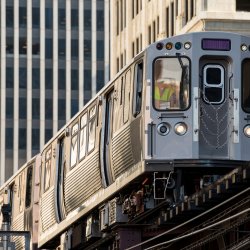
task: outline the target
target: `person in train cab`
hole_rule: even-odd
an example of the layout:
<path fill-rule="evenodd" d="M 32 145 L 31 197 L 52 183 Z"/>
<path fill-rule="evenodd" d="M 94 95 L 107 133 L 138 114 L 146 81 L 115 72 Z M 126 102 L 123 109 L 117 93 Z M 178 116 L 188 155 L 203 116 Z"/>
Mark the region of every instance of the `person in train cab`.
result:
<path fill-rule="evenodd" d="M 174 85 L 174 79 L 168 78 L 170 79 L 163 79 L 162 76 L 163 75 L 162 71 L 163 67 L 162 64 L 162 60 L 157 60 L 155 64 L 155 94 L 154 92 L 155 104 L 156 108 L 160 109 L 164 109 L 173 108 L 176 99 L 175 97 L 176 95 Z"/>

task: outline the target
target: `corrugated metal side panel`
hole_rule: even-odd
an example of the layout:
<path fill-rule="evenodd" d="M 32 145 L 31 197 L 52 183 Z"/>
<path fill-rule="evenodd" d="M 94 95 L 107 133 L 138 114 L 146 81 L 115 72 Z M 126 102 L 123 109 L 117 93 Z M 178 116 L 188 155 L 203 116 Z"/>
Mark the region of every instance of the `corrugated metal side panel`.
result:
<path fill-rule="evenodd" d="M 65 177 L 64 193 L 65 197 L 65 204 L 66 212 L 68 213 L 79 207 L 86 200 L 95 193 L 102 188 L 101 179 L 99 167 L 99 151 L 93 155 L 85 160 L 82 164 L 71 170 L 69 174 Z"/>
<path fill-rule="evenodd" d="M 54 187 L 50 189 L 42 196 L 41 205 L 41 215 L 43 231 L 45 231 L 56 223 L 55 213 L 54 196 Z"/>
<path fill-rule="evenodd" d="M 122 173 L 131 167 L 134 163 L 134 162 L 131 145 L 131 140 L 130 135 L 131 137 L 130 125 L 124 128 L 124 129 L 112 139 L 112 157 L 114 170 L 115 178 L 119 177 Z"/>
<path fill-rule="evenodd" d="M 24 231 L 24 213 L 21 213 L 18 217 L 13 220 L 12 227 L 12 231 Z M 12 241 L 15 242 L 15 248 L 16 250 L 20 250 L 24 248 L 25 246 L 25 237 L 23 236 L 12 236 Z"/>

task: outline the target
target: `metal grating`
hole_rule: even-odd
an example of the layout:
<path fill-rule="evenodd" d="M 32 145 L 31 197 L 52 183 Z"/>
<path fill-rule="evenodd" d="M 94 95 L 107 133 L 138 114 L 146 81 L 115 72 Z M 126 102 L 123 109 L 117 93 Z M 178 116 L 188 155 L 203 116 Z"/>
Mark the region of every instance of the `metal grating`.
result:
<path fill-rule="evenodd" d="M 119 177 L 120 175 L 132 166 L 133 166 L 134 162 L 131 145 L 130 134 L 131 136 L 130 125 L 127 126 L 127 127 L 118 134 L 112 139 L 112 157 L 114 170 L 115 178 Z"/>
<path fill-rule="evenodd" d="M 42 196 L 41 203 L 41 216 L 43 231 L 45 231 L 56 223 L 55 213 L 54 196 L 54 187 L 49 190 Z"/>
<path fill-rule="evenodd" d="M 115 223 L 116 223 L 116 198 L 110 201 L 109 202 L 109 226 L 110 226 Z"/>
<path fill-rule="evenodd" d="M 99 190 L 100 190 L 102 186 L 101 183 L 101 179 L 99 167 L 99 151 L 88 158 L 78 166 L 70 171 L 69 175 L 66 176 L 65 181 L 64 190 L 65 200 L 65 204 L 66 212 L 68 213 L 79 207 L 81 205 L 91 196 Z"/>
<path fill-rule="evenodd" d="M 12 231 L 24 231 L 24 212 L 22 212 L 18 217 L 13 220 L 12 227 Z M 25 246 L 25 237 L 23 236 L 12 236 L 12 241 L 15 242 L 15 248 L 16 250 L 20 250 L 24 248 Z"/>

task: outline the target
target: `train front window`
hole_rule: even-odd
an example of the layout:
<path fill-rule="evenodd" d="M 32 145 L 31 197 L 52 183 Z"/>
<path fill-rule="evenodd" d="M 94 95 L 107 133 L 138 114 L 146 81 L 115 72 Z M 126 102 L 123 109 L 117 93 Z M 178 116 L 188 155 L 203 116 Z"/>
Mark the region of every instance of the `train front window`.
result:
<path fill-rule="evenodd" d="M 245 59 L 242 65 L 242 99 L 242 107 L 245 112 L 250 113 L 250 83 L 249 85 L 250 79 L 250 59 Z"/>
<path fill-rule="evenodd" d="M 190 64 L 188 58 L 179 57 L 179 60 L 176 56 L 175 58 L 160 58 L 155 61 L 154 68 L 154 104 L 156 109 L 163 110 L 183 110 L 188 108 L 190 100 L 189 101 L 190 83 L 189 74 Z"/>

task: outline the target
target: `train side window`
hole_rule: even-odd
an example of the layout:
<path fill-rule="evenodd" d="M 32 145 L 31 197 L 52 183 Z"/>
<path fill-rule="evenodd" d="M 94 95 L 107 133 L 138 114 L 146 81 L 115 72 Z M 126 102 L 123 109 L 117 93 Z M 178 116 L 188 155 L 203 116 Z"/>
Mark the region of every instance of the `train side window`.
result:
<path fill-rule="evenodd" d="M 250 79 L 250 59 L 246 59 L 243 61 L 242 68 L 242 108 L 245 112 L 250 113 L 250 83 L 249 85 Z"/>
<path fill-rule="evenodd" d="M 52 149 L 50 148 L 45 154 L 45 166 L 44 181 L 44 190 L 45 192 L 48 188 L 49 190 L 50 185 L 50 181 L 51 165 L 51 159 Z"/>
<path fill-rule="evenodd" d="M 121 90 L 120 94 L 121 92 L 120 99 L 120 105 L 124 104 L 123 103 L 123 85 L 124 77 L 122 77 L 121 80 Z"/>
<path fill-rule="evenodd" d="M 88 130 L 88 153 L 94 149 L 95 145 L 95 138 L 96 122 L 96 105 L 95 105 L 90 109 L 89 113 L 89 117 Z"/>
<path fill-rule="evenodd" d="M 125 88 L 124 99 L 123 116 L 123 121 L 125 124 L 128 120 L 129 116 L 129 107 L 130 103 L 129 105 L 130 93 L 130 70 L 126 73 L 125 82 Z"/>
<path fill-rule="evenodd" d="M 140 113 L 141 109 L 142 96 L 143 78 L 143 60 L 135 65 L 134 83 L 134 91 L 133 108 L 133 116 L 135 117 Z"/>
<path fill-rule="evenodd" d="M 86 113 L 81 117 L 80 122 L 80 133 L 79 138 L 80 136 L 79 154 L 79 160 L 80 160 L 85 157 L 86 152 L 87 132 L 87 113 Z"/>
<path fill-rule="evenodd" d="M 71 162 L 70 166 L 73 167 L 77 162 L 78 144 L 78 121 L 77 123 L 73 125 L 72 130 L 71 148 Z"/>
<path fill-rule="evenodd" d="M 33 168 L 32 166 L 28 168 L 27 173 L 27 177 L 26 192 L 26 200 L 25 205 L 27 209 L 31 204 L 32 190 L 32 180 Z"/>

